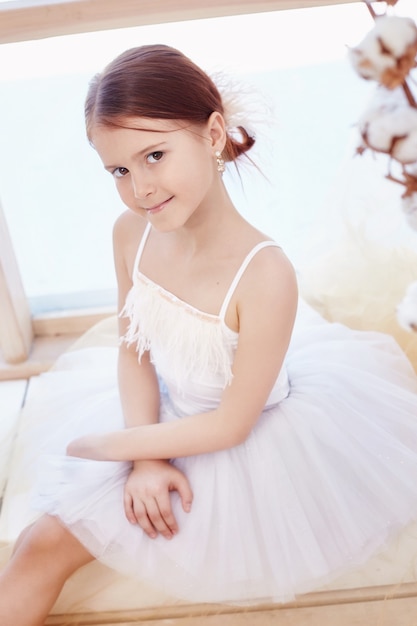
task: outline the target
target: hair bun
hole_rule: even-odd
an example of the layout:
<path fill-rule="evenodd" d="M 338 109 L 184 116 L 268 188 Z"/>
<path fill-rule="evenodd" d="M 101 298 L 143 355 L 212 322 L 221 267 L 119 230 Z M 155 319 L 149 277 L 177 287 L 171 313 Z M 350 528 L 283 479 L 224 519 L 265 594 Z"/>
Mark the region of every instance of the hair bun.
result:
<path fill-rule="evenodd" d="M 255 138 L 251 135 L 248 132 L 243 126 L 240 125 L 231 131 L 228 131 L 226 143 L 223 152 L 223 156 L 226 161 L 235 161 L 240 156 L 246 153 L 255 143 Z"/>

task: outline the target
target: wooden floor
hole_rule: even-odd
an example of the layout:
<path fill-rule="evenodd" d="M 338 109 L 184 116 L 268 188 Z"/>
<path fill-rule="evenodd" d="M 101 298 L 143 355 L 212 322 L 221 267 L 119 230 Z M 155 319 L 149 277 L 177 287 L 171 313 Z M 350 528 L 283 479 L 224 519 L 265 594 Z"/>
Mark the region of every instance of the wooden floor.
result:
<path fill-rule="evenodd" d="M 51 367 L 58 356 L 66 350 L 79 338 L 80 334 L 70 334 L 66 335 L 60 335 L 49 337 L 36 337 L 33 346 L 30 356 L 28 360 L 14 365 L 5 362 L 0 352 L 0 382 L 14 380 L 28 379 L 41 373 L 47 370 Z"/>

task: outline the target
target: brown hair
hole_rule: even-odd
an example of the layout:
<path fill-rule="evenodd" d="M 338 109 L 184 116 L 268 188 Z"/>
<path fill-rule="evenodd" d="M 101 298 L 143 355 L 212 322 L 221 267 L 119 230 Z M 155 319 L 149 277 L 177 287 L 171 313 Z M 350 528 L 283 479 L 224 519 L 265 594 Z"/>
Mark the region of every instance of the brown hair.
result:
<path fill-rule="evenodd" d="M 95 76 L 90 84 L 85 104 L 85 114 L 88 137 L 94 124 L 114 127 L 123 126 L 123 121 L 130 117 L 141 117 L 157 119 L 175 119 L 197 124 L 204 124 L 215 110 L 224 115 L 224 108 L 220 94 L 212 79 L 180 51 L 165 45 L 148 45 L 128 50 L 120 55 L 109 64 L 102 73 Z M 223 158 L 228 161 L 233 161 L 251 148 L 255 140 L 241 125 L 232 132 L 228 132 Z"/>

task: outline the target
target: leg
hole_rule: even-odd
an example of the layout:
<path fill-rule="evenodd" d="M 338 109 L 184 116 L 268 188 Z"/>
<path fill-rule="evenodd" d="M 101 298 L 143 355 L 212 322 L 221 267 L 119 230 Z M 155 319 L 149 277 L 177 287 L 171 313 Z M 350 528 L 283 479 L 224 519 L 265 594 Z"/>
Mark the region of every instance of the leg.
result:
<path fill-rule="evenodd" d="M 19 547 L 22 543 L 31 530 L 35 523 L 32 523 L 23 530 L 18 537 L 14 545 L 13 546 L 12 555 L 14 555 L 17 551 Z"/>
<path fill-rule="evenodd" d="M 0 625 L 5 626 L 42 626 L 68 577 L 79 568 L 92 560 L 92 555 L 54 517 L 45 515 L 26 531 L 19 541 L 12 558 L 0 575 Z"/>

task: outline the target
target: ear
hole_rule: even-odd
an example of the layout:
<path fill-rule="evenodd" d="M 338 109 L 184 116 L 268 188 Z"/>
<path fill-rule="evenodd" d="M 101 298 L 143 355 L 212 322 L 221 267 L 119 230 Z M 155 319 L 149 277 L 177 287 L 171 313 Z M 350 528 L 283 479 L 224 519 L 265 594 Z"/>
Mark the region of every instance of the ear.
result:
<path fill-rule="evenodd" d="M 225 120 L 221 113 L 214 111 L 210 116 L 207 123 L 207 128 L 211 142 L 211 146 L 214 152 L 219 150 L 221 153 L 225 146 L 227 137 Z"/>

